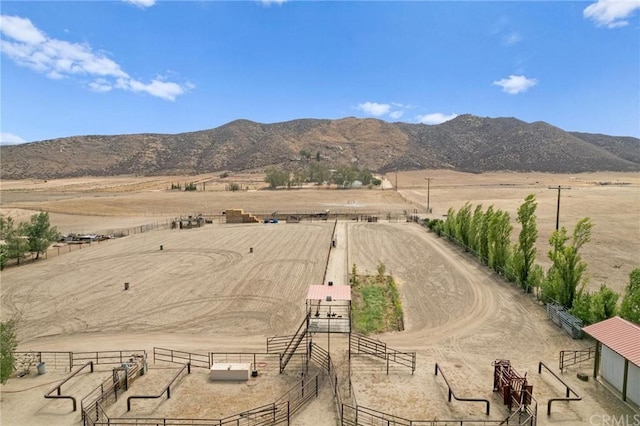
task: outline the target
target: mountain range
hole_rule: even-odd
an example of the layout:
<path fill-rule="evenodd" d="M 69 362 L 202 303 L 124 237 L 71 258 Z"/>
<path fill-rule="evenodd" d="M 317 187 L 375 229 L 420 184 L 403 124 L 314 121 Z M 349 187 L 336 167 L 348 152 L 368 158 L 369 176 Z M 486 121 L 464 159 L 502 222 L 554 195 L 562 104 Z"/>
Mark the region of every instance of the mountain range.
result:
<path fill-rule="evenodd" d="M 601 171 L 640 171 L 640 138 L 623 137 L 565 131 L 544 122 L 528 123 L 515 118 L 488 118 L 465 114 L 438 125 L 391 123 L 375 119 L 346 118 L 334 120 L 324 119 L 301 119 L 278 123 L 264 124 L 246 120 L 237 120 L 213 129 L 177 134 L 136 134 L 101 136 L 75 136 L 0 147 L 0 175 L 2 179 L 53 178 L 88 176 L 196 174 L 225 171 L 260 171 L 269 166 L 292 168 L 306 161 L 323 161 L 329 165 L 352 164 L 381 173 L 397 170 L 444 169 L 478 173 L 496 171 L 571 173 Z"/>

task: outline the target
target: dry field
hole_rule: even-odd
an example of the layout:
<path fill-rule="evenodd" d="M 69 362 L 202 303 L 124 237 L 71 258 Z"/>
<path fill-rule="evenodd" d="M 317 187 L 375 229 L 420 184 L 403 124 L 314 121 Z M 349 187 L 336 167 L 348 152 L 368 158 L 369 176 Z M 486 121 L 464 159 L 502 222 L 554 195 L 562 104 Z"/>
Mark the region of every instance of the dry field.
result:
<path fill-rule="evenodd" d="M 75 350 L 151 349 L 155 346 L 195 352 L 222 351 L 265 351 L 265 337 L 293 333 L 304 316 L 304 301 L 308 285 L 322 283 L 333 229 L 333 223 L 304 223 L 294 224 L 209 225 L 192 230 L 160 230 L 112 240 L 26 266 L 10 268 L 2 272 L 2 320 L 18 315 L 20 350 Z M 592 414 L 632 414 L 633 410 L 620 402 L 599 383 L 577 381 L 574 370 L 563 376 L 584 398 L 582 402 L 556 403 L 551 417 L 546 416 L 546 400 L 565 395 L 549 374 L 537 375 L 537 362 L 543 361 L 557 371 L 558 350 L 586 348 L 589 342 L 572 340 L 545 318 L 543 307 L 480 266 L 466 254 L 412 223 L 339 223 L 341 264 L 357 264 L 360 271 L 374 271 L 380 261 L 398 281 L 405 313 L 405 331 L 377 336 L 395 349 L 418 352 L 416 374 L 397 369 L 387 377 L 384 364 L 358 355 L 352 363 L 354 389 L 358 404 L 413 419 L 484 418 L 483 405 L 446 401 L 446 386 L 432 371 L 438 361 L 460 396 L 490 398 L 493 418 L 503 418 L 507 413 L 492 394 L 492 360 L 509 358 L 520 373 L 527 371 L 540 405 L 539 424 L 588 424 Z M 546 186 L 562 184 L 573 188 L 562 193 L 561 224 L 573 225 L 579 217 L 590 216 L 595 224 L 593 241 L 584 250 L 594 286 L 603 281 L 622 292 L 630 271 L 639 265 L 640 178 L 636 175 L 597 174 L 573 176 L 518 174 L 472 175 L 440 171 L 397 174 L 399 192 L 374 190 L 342 191 L 315 190 L 228 192 L 211 180 L 205 192 L 187 193 L 164 190 L 173 178 L 75 179 L 45 182 L 2 182 L 2 212 L 20 218 L 25 210 L 51 212 L 52 223 L 64 232 L 97 232 L 118 227 L 135 226 L 184 214 L 218 212 L 233 207 L 252 212 L 329 210 L 347 212 L 425 211 L 426 177 L 431 177 L 430 201 L 434 217 L 440 217 L 450 207 L 459 208 L 467 201 L 508 210 L 515 218 L 515 210 L 528 193 L 537 193 L 540 240 L 546 239 L 555 225 L 556 192 Z M 198 375 L 184 379 L 170 399 L 140 405 L 134 416 L 171 415 L 196 411 L 202 418 L 233 414 L 236 405 L 207 404 L 206 394 L 215 400 L 222 392 L 235 402 L 251 399 L 255 406 L 273 401 L 294 377 L 264 377 L 265 387 L 248 390 L 263 378 L 221 390 L 211 385 L 201 369 Z M 80 418 L 67 404 L 46 400 L 41 396 L 63 376 L 55 371 L 44 375 L 11 380 L 1 388 L 2 425 L 28 425 L 72 424 Z M 332 401 L 326 391 L 295 420 L 300 425 L 335 424 Z M 161 367 L 139 380 L 138 389 L 153 389 L 165 380 Z M 344 372 L 345 341 L 337 335 L 331 337 L 332 352 Z M 94 384 L 84 384 L 85 376 L 72 388 L 78 397 Z M 260 176 L 243 176 L 246 185 L 260 185 Z M 313 340 L 324 346 L 327 335 L 316 335 Z M 544 260 L 545 241 L 540 243 L 539 260 Z M 593 182 L 614 182 L 618 185 L 598 185 Z M 330 267 L 338 276 L 345 269 Z M 122 415 L 121 404 L 112 414 Z"/>

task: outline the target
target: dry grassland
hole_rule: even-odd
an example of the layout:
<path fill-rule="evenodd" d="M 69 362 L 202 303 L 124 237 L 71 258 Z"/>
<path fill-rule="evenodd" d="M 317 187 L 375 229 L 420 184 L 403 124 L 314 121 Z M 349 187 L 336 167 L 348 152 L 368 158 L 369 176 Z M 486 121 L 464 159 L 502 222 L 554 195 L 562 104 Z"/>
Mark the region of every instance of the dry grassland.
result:
<path fill-rule="evenodd" d="M 304 317 L 307 286 L 322 283 L 333 230 L 333 223 L 307 222 L 298 224 L 209 225 L 191 230 L 159 230 L 113 240 L 25 266 L 2 271 L 2 320 L 18 315 L 20 350 L 76 350 L 151 349 L 156 346 L 195 352 L 222 351 L 264 351 L 265 336 L 292 334 Z M 492 360 L 508 358 L 521 373 L 527 371 L 540 405 L 539 424 L 588 424 L 591 414 L 633 414 L 633 410 L 619 401 L 599 383 L 577 381 L 574 369 L 563 377 L 585 398 L 582 402 L 555 404 L 552 417 L 545 417 L 547 399 L 565 395 L 549 375 L 537 375 L 537 364 L 540 360 L 557 369 L 558 350 L 585 348 L 589 342 L 573 340 L 547 320 L 540 305 L 482 267 L 468 255 L 413 223 L 374 223 L 351 222 L 340 225 L 346 237 L 338 240 L 347 265 L 357 264 L 359 271 L 374 272 L 380 261 L 397 280 L 405 315 L 405 331 L 376 336 L 395 349 L 418 352 L 418 368 L 414 374 L 396 367 L 387 377 L 384 363 L 358 355 L 352 360 L 353 384 L 358 404 L 413 419 L 485 418 L 483 405 L 446 402 L 446 386 L 432 373 L 435 362 L 440 363 L 459 396 L 489 398 L 492 402 L 492 419 L 504 418 L 506 412 L 492 393 Z M 2 182 L 2 211 L 17 214 L 21 209 L 50 211 L 53 224 L 63 231 L 108 229 L 120 224 L 164 219 L 182 214 L 217 212 L 234 207 L 250 212 L 333 210 L 347 212 L 425 211 L 426 177 L 431 177 L 430 200 L 434 217 L 441 217 L 449 207 L 459 208 L 467 201 L 508 210 L 512 215 L 529 192 L 537 194 L 540 240 L 546 239 L 555 225 L 556 191 L 546 189 L 550 185 L 569 185 L 573 188 L 562 193 L 561 224 L 573 224 L 581 217 L 590 216 L 595 224 L 593 241 L 583 251 L 594 285 L 603 280 L 621 292 L 632 269 L 639 266 L 639 176 L 603 174 L 573 176 L 518 174 L 471 175 L 439 171 L 398 173 L 399 192 L 375 190 L 341 191 L 317 190 L 226 192 L 208 184 L 205 192 L 188 193 L 163 190 L 172 179 L 91 179 L 33 183 Z M 66 404 L 55 405 L 41 397 L 51 385 L 46 375 L 12 380 L 2 387 L 2 425 L 70 424 L 80 419 Z M 131 416 L 165 415 L 198 412 L 208 399 L 189 397 L 197 392 L 214 400 L 220 393 L 201 373 L 180 383 L 170 399 L 140 405 Z M 299 425 L 335 424 L 332 400 L 325 395 L 296 419 Z M 244 384 L 224 392 L 258 406 L 272 401 L 289 383 L 286 378 L 263 389 L 272 398 L 252 397 Z M 346 338 L 331 335 L 331 349 L 341 372 L 345 371 Z M 206 411 L 206 416 L 230 415 L 237 407 L 223 404 Z M 114 191 L 119 184 L 128 188 L 140 181 L 149 186 L 142 190 Z M 326 335 L 318 334 L 313 341 L 326 347 Z M 139 388 L 157 386 L 153 376 Z M 539 260 L 544 259 L 545 243 L 540 242 Z M 123 406 L 116 406 L 112 414 L 122 415 Z M 598 185 L 593 182 L 618 182 L 614 185 Z M 123 290 L 123 282 L 131 283 L 128 292 Z M 78 385 L 76 397 L 85 391 Z"/>

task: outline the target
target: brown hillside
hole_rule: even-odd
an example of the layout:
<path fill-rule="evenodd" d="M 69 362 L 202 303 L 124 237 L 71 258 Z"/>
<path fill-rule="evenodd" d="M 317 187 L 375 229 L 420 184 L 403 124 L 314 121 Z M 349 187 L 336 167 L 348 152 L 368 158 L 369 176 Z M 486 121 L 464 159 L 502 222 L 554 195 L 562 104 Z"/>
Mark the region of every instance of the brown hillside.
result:
<path fill-rule="evenodd" d="M 303 119 L 271 124 L 263 124 L 245 120 L 237 120 L 214 129 L 173 135 L 159 134 L 143 134 L 108 136 L 76 136 L 12 146 L 0 146 L 1 178 L 8 179 L 128 175 L 193 174 L 223 171 L 261 170 L 270 165 L 288 167 L 304 160 L 299 153 L 303 150 L 331 165 L 354 164 L 376 171 L 409 170 L 432 168 L 474 172 L 509 170 L 566 173 L 597 171 L 640 171 L 640 139 L 567 132 L 543 122 L 527 123 L 514 118 L 486 118 L 469 115 L 463 115 L 439 125 L 392 123 L 374 119 L 347 118 L 336 120 Z"/>

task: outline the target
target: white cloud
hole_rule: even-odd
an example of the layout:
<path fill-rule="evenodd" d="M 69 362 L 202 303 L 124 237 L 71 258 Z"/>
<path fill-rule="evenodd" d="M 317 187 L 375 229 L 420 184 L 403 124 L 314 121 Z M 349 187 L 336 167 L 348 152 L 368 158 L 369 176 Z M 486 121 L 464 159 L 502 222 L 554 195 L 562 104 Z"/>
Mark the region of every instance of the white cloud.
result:
<path fill-rule="evenodd" d="M 529 79 L 524 76 L 511 75 L 507 78 L 492 82 L 492 84 L 502 87 L 503 92 L 514 95 L 520 93 L 524 93 L 530 88 L 537 84 L 537 79 Z"/>
<path fill-rule="evenodd" d="M 609 28 L 615 28 L 628 25 L 628 22 L 625 18 L 629 17 L 634 11 L 640 9 L 640 1 L 636 0 L 599 0 L 584 9 L 583 14 L 585 18 L 594 20 L 598 26 L 605 26 Z"/>
<path fill-rule="evenodd" d="M 388 103 L 365 102 L 358 105 L 354 108 L 371 116 L 380 117 L 387 116 L 392 119 L 396 120 L 402 117 L 407 109 L 413 108 L 412 106 L 394 102 Z"/>
<path fill-rule="evenodd" d="M 57 79 L 77 77 L 87 77 L 93 80 L 87 85 L 92 91 L 103 92 L 110 91 L 113 87 L 137 93 L 142 92 L 164 99 L 173 101 L 177 96 L 185 93 L 192 85 L 165 81 L 162 77 L 157 77 L 149 83 L 144 83 L 134 79 L 121 69 L 120 65 L 101 52 L 94 52 L 90 45 L 69 42 L 48 37 L 34 26 L 29 19 L 11 16 L 0 16 L 0 33 L 7 38 L 0 39 L 0 49 L 2 53 L 18 64 L 43 74 L 52 79 Z"/>
<path fill-rule="evenodd" d="M 45 35 L 36 28 L 29 20 L 14 16 L 0 15 L 0 30 L 6 35 L 14 39 L 14 40 L 32 45 L 43 43 L 46 39 Z"/>
<path fill-rule="evenodd" d="M 103 78 L 99 78 L 89 83 L 89 88 L 93 91 L 98 92 L 102 92 L 102 93 L 111 91 L 113 87 L 111 83 L 107 80 Z"/>
<path fill-rule="evenodd" d="M 503 41 L 505 45 L 510 46 L 512 46 L 518 43 L 522 40 L 522 38 L 520 34 L 516 32 L 512 32 L 503 37 Z"/>
<path fill-rule="evenodd" d="M 9 145 L 25 143 L 26 141 L 20 137 L 14 134 L 10 133 L 3 132 L 1 133 L 0 134 L 0 145 Z"/>
<path fill-rule="evenodd" d="M 281 5 L 287 1 L 288 0 L 259 0 L 259 2 L 265 6 L 269 6 L 273 4 Z"/>
<path fill-rule="evenodd" d="M 159 97 L 167 100 L 174 101 L 176 96 L 185 93 L 185 88 L 173 82 L 165 82 L 160 78 L 156 78 L 150 84 L 145 84 L 135 80 L 129 79 L 118 79 L 116 87 L 135 92 L 145 92 L 153 96 Z"/>
<path fill-rule="evenodd" d="M 154 6 L 156 2 L 156 0 L 123 0 L 124 2 L 129 3 L 138 7 L 143 8 Z"/>
<path fill-rule="evenodd" d="M 367 102 L 358 104 L 357 109 L 370 115 L 376 116 L 377 117 L 382 116 L 388 113 L 391 109 L 391 105 L 387 104 L 381 104 L 373 102 Z"/>
<path fill-rule="evenodd" d="M 449 115 L 446 115 L 442 113 L 430 113 L 432 114 L 418 115 L 415 117 L 417 121 L 423 124 L 427 124 L 431 125 L 440 124 L 447 121 L 451 120 L 457 117 L 459 115 L 454 113 Z"/>

